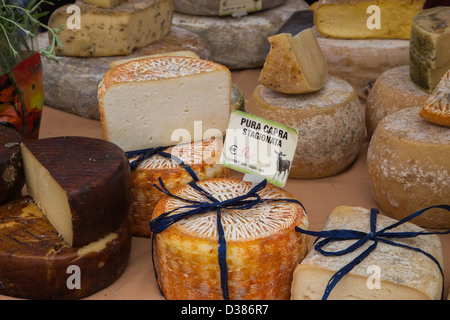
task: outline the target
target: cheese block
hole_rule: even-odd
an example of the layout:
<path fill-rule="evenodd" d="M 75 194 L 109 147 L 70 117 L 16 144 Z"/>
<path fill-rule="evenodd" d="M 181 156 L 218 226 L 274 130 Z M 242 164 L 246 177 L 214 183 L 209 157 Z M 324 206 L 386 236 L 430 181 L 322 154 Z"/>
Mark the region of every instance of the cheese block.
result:
<path fill-rule="evenodd" d="M 27 189 L 34 200 L 54 227 L 69 245 L 76 247 L 85 245 L 117 229 L 122 223 L 128 212 L 131 200 L 131 186 L 130 167 L 125 153 L 117 146 L 109 142 L 99 139 L 80 137 L 53 137 L 22 144 L 22 152 Z"/>
<path fill-rule="evenodd" d="M 131 223 L 133 236 L 151 237 L 151 234 L 149 226 L 155 206 L 164 194 L 153 185 L 158 182 L 160 176 L 168 190 L 173 190 L 190 182 L 193 178 L 188 171 L 179 165 L 175 159 L 167 158 L 157 154 L 143 161 L 132 174 L 132 187 L 133 193 L 132 202 L 129 213 L 129 219 Z M 222 148 L 222 141 L 210 139 L 177 146 L 165 149 L 164 152 L 169 153 L 181 160 L 186 164 L 190 166 L 199 180 L 229 177 L 231 171 L 218 163 Z M 132 157 L 130 162 L 136 159 L 136 157 Z"/>
<path fill-rule="evenodd" d="M 381 210 L 395 218 L 400 219 L 417 211 L 433 205 L 448 204 L 450 197 L 450 129 L 433 124 L 422 119 L 419 114 L 422 107 L 419 106 L 400 110 L 384 118 L 378 125 L 372 137 L 368 151 L 367 159 L 369 179 L 374 197 Z M 423 227 L 432 228 L 450 228 L 450 214 L 442 209 L 434 209 L 423 214 L 412 221 Z"/>
<path fill-rule="evenodd" d="M 362 142 L 365 136 L 365 128 L 363 110 L 353 88 L 346 81 L 333 77 L 329 77 L 323 88 L 317 92 L 295 95 L 290 95 L 279 93 L 262 85 L 258 85 L 253 92 L 252 99 L 246 107 L 247 112 L 264 118 L 278 122 L 296 129 L 300 133 L 289 177 L 294 178 L 301 178 L 305 179 L 326 177 L 342 172 L 354 161 L 359 154 Z"/>
<path fill-rule="evenodd" d="M 450 7 L 435 7 L 421 12 L 414 17 L 411 33 L 410 58 L 410 71 L 412 81 L 428 93 L 432 93 L 444 74 L 450 69 Z"/>
<path fill-rule="evenodd" d="M 409 65 L 405 65 L 385 70 L 377 79 L 369 92 L 367 97 L 365 113 L 367 132 L 370 138 L 379 122 L 386 116 L 404 108 L 422 106 L 426 103 L 430 95 L 415 85 L 410 78 Z"/>
<path fill-rule="evenodd" d="M 88 296 L 110 285 L 120 277 L 127 265 L 131 249 L 131 236 L 129 223 L 127 219 L 123 220 L 117 229 L 84 246 L 76 248 L 70 246 L 53 227 L 30 196 L 25 196 L 0 206 L 0 284 L 0 294 L 19 298 L 44 300 L 55 299 L 80 299 Z"/>
<path fill-rule="evenodd" d="M 379 241 L 376 248 L 371 253 L 340 280 L 330 293 L 328 300 L 440 300 L 442 293 L 443 278 L 436 263 L 422 253 L 412 250 L 384 243 Z M 352 253 L 336 256 L 324 256 L 313 248 L 295 271 L 292 287 L 292 300 L 317 300 L 321 299 L 327 284 L 336 272 L 349 263 L 371 245 L 374 241 L 370 241 Z M 346 229 L 362 231 L 366 233 L 370 232 L 370 210 L 359 207 L 339 206 L 332 211 L 325 224 L 324 230 Z M 395 238 L 389 239 L 394 242 L 418 248 L 430 254 L 443 266 L 443 254 L 440 239 L 435 235 L 426 235 L 404 239 Z M 334 252 L 345 249 L 356 241 L 353 240 L 331 242 L 324 249 Z M 389 231 L 392 232 L 419 232 L 426 231 L 412 223 L 406 223 Z M 396 223 L 397 220 L 378 214 L 376 231 Z"/>
<path fill-rule="evenodd" d="M 410 39 L 411 27 L 413 17 L 422 10 L 425 0 L 412 0 L 410 1 L 398 0 L 320 0 L 315 9 L 315 24 L 318 30 L 323 36 L 331 38 L 352 39 Z M 372 9 L 371 6 L 377 6 Z"/>
<path fill-rule="evenodd" d="M 53 28 L 63 25 L 65 29 L 57 34 L 63 45 L 55 48 L 56 54 L 61 56 L 94 57 L 125 55 L 131 54 L 136 49 L 145 47 L 165 36 L 170 31 L 173 9 L 170 0 L 129 0 L 113 8 L 102 8 L 79 1 L 75 3 L 80 10 L 79 22 L 80 26 L 69 26 L 68 21 L 73 19 L 71 11 L 67 12 L 68 5 L 59 7 L 51 15 L 48 25 Z"/>
<path fill-rule="evenodd" d="M 214 136 L 218 137 L 224 135 L 227 128 L 231 109 L 231 73 L 229 69 L 219 64 L 206 60 L 184 57 L 157 57 L 133 61 L 118 66 L 108 71 L 99 86 L 98 93 L 100 115 L 105 139 L 118 145 L 126 151 L 130 151 L 154 147 L 167 146 L 201 140 Z"/>
<path fill-rule="evenodd" d="M 109 68 L 113 68 L 121 64 L 135 60 L 137 60 L 149 58 L 153 57 L 172 56 L 179 56 L 195 58 L 200 58 L 195 52 L 187 50 L 183 51 L 175 51 L 163 53 L 153 54 L 151 55 L 137 56 L 130 58 L 123 59 L 117 60 L 114 61 L 109 64 Z"/>
<path fill-rule="evenodd" d="M 82 0 L 82 2 L 96 6 L 103 8 L 112 8 L 117 6 L 129 0 Z"/>
<path fill-rule="evenodd" d="M 25 183 L 25 178 L 23 170 L 22 157 L 20 148 L 20 144 L 23 140 L 22 137 L 15 129 L 0 125 L 0 205 L 20 196 L 21 196 L 23 187 Z"/>
<path fill-rule="evenodd" d="M 288 33 L 283 33 L 272 36 L 268 38 L 271 48 L 267 56 L 259 77 L 259 82 L 264 85 L 278 92 L 289 94 L 298 94 L 316 91 L 322 88 L 327 78 L 328 74 L 327 65 L 312 29 L 310 28 L 300 32 L 294 36 Z"/>
<path fill-rule="evenodd" d="M 221 13 L 221 0 L 173 0 L 174 11 L 178 12 L 192 15 L 201 16 L 219 16 Z M 236 5 L 240 5 L 246 8 L 250 9 L 254 7 L 255 3 L 260 3 L 260 10 L 264 10 L 272 8 L 282 4 L 287 0 L 265 0 L 249 1 L 241 0 L 239 1 L 234 1 Z M 252 6 L 250 8 L 249 2 Z"/>
<path fill-rule="evenodd" d="M 420 116 L 426 120 L 439 125 L 446 126 L 450 127 L 450 69 L 443 77 L 429 98 L 420 112 Z"/>
<path fill-rule="evenodd" d="M 328 66 L 328 74 L 340 78 L 350 83 L 363 98 L 367 97 L 368 92 L 375 81 L 383 72 L 395 67 L 409 64 L 409 41 L 398 39 L 337 39 L 324 37 L 318 33 L 316 28 L 314 27 L 315 34 Z"/>
<path fill-rule="evenodd" d="M 278 202 L 263 202 L 248 210 L 240 210 L 222 209 L 222 224 L 224 229 L 226 244 L 226 256 L 229 296 L 231 300 L 262 300 L 289 299 L 293 270 L 306 254 L 307 248 L 306 237 L 296 232 L 294 227 L 308 228 L 309 224 L 306 214 L 300 205 L 292 202 L 282 201 Z M 216 212 L 212 211 L 187 218 L 177 222 L 164 231 L 156 235 L 154 249 L 154 261 L 160 287 L 165 297 L 171 300 L 221 300 L 223 296 L 218 258 L 218 238 Z M 201 180 L 198 185 L 220 201 L 231 199 L 249 192 L 252 188 L 252 184 L 235 178 Z M 173 209 L 189 204 L 174 197 L 164 196 L 155 208 L 154 218 Z M 276 186 L 269 184 L 258 192 L 262 199 L 271 199 L 280 198 L 295 199 L 292 195 Z M 198 201 L 211 202 L 188 185 L 176 190 L 174 195 Z"/>

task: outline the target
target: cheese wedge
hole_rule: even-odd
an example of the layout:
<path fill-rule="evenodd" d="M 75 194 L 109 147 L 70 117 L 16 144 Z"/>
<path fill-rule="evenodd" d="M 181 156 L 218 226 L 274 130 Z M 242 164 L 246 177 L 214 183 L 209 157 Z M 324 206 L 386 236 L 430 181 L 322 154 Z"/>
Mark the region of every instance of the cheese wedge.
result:
<path fill-rule="evenodd" d="M 426 120 L 439 125 L 450 127 L 450 69 L 443 77 L 440 82 L 434 90 L 432 94 L 420 112 L 420 116 Z"/>
<path fill-rule="evenodd" d="M 99 86 L 98 95 L 101 122 L 105 139 L 116 144 L 126 151 L 138 150 L 152 147 L 169 146 L 181 143 L 204 140 L 213 136 L 220 137 L 224 135 L 227 128 L 231 109 L 231 73 L 229 69 L 219 64 L 206 60 L 184 57 L 158 57 L 132 61 L 118 66 L 108 71 Z"/>
<path fill-rule="evenodd" d="M 302 31 L 293 37 L 291 34 L 285 33 L 279 34 L 269 37 L 271 48 L 267 56 L 259 77 L 259 82 L 264 85 L 278 92 L 289 94 L 298 94 L 316 91 L 322 88 L 327 78 L 328 74 L 327 64 L 312 29 L 311 28 Z"/>

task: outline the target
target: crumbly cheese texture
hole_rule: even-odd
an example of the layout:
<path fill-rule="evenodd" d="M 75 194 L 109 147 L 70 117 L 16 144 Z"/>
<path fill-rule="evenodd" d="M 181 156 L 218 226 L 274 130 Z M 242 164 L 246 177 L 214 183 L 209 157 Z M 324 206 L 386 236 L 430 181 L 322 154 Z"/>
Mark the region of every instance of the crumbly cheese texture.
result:
<path fill-rule="evenodd" d="M 441 298 L 443 279 L 437 265 L 432 260 L 421 253 L 412 250 L 378 242 L 376 249 L 341 279 L 331 292 L 328 300 L 437 300 Z M 292 300 L 317 300 L 321 299 L 327 284 L 335 273 L 364 251 L 372 242 L 370 241 L 350 254 L 326 257 L 313 249 L 296 269 L 292 286 Z M 370 210 L 358 207 L 341 206 L 334 209 L 327 219 L 324 230 L 341 229 L 356 230 L 366 232 L 370 232 Z M 432 255 L 443 266 L 443 256 L 441 242 L 435 234 L 405 239 L 391 239 L 391 241 L 419 248 Z M 332 251 L 343 250 L 356 241 L 347 240 L 334 242 L 326 246 L 325 250 Z M 411 223 L 406 223 L 390 231 L 405 232 L 418 232 L 425 230 Z M 369 289 L 368 283 L 372 284 L 370 276 L 374 275 L 373 266 L 380 268 L 380 288 Z M 390 225 L 397 221 L 379 214 L 377 218 L 377 231 Z"/>
<path fill-rule="evenodd" d="M 425 104 L 420 113 L 420 116 L 426 120 L 439 125 L 450 127 L 450 69 L 443 77 Z"/>
<path fill-rule="evenodd" d="M 118 145 L 126 151 L 138 150 L 153 147 L 168 146 L 207 139 L 213 136 L 222 137 L 227 129 L 231 107 L 231 73 L 228 68 L 216 63 L 206 60 L 184 57 L 157 57 L 128 62 L 108 71 L 99 86 L 98 95 L 100 115 L 105 139 Z"/>
<path fill-rule="evenodd" d="M 414 17 L 411 33 L 410 54 L 410 71 L 412 81 L 426 92 L 431 93 L 440 81 L 443 76 L 450 68 L 450 7 L 436 7 L 423 11 Z"/>
<path fill-rule="evenodd" d="M 227 258 L 228 284 L 230 299 L 236 300 L 289 299 L 293 271 L 306 254 L 307 248 L 306 237 L 295 231 L 295 226 L 308 229 L 309 223 L 306 214 L 300 205 L 295 203 L 282 201 L 278 202 L 263 202 L 247 210 L 222 209 L 222 223 L 225 234 Z M 219 300 L 223 298 L 218 260 L 218 237 L 216 212 L 213 211 L 181 220 L 156 236 L 154 257 L 160 286 L 166 299 L 206 299 Z M 197 184 L 220 201 L 243 195 L 252 189 L 252 184 L 235 178 L 211 179 L 202 181 Z M 187 204 L 187 202 L 166 196 L 158 203 L 154 213 L 155 218 L 163 213 Z M 262 199 L 283 198 L 293 199 L 292 195 L 273 185 L 269 184 L 259 192 Z M 210 201 L 188 185 L 175 190 L 175 195 L 198 201 Z"/>
<path fill-rule="evenodd" d="M 329 176 L 339 173 L 349 166 L 358 155 L 365 133 L 365 127 L 363 113 L 360 103 L 351 85 L 340 79 L 333 77 L 329 77 L 322 90 L 310 93 L 295 95 L 281 94 L 262 85 L 258 85 L 253 92 L 252 99 L 246 107 L 246 111 L 261 117 L 278 122 L 296 129 L 300 133 L 290 173 L 291 178 L 317 178 Z"/>
<path fill-rule="evenodd" d="M 103 8 L 112 8 L 118 6 L 118 5 L 127 1 L 129 0 L 81 0 L 82 2 L 93 5 Z"/>
<path fill-rule="evenodd" d="M 319 32 L 325 37 L 347 39 L 410 39 L 411 27 L 412 18 L 418 13 L 422 11 L 425 0 L 413 0 L 409 1 L 399 0 L 320 0 L 317 5 L 315 11 L 315 24 Z M 379 17 L 380 23 L 379 27 L 372 27 L 372 23 L 377 22 L 371 20 L 377 15 L 373 11 L 367 12 L 370 5 L 376 5 L 379 9 Z"/>
<path fill-rule="evenodd" d="M 295 37 L 288 33 L 283 33 L 272 36 L 268 38 L 271 48 L 267 56 L 259 77 L 259 82 L 268 87 L 278 92 L 289 94 L 298 94 L 316 91 L 322 88 L 327 78 L 328 74 L 327 65 L 312 28 L 301 31 Z"/>
<path fill-rule="evenodd" d="M 415 85 L 410 78 L 409 65 L 405 65 L 389 69 L 380 75 L 369 92 L 366 103 L 366 125 L 369 138 L 372 136 L 379 122 L 386 116 L 404 108 L 422 106 L 426 103 L 430 95 Z"/>
<path fill-rule="evenodd" d="M 132 174 L 133 192 L 132 202 L 128 216 L 131 224 L 133 236 L 151 237 L 151 232 L 149 226 L 155 206 L 164 194 L 153 185 L 158 182 L 158 178 L 162 178 L 166 188 L 170 191 L 185 185 L 193 180 L 192 176 L 172 158 L 167 158 L 160 155 L 156 155 L 143 161 Z M 222 144 L 220 140 L 210 139 L 186 144 L 179 145 L 166 149 L 165 152 L 172 154 L 189 166 L 194 172 L 199 180 L 230 177 L 230 170 L 218 163 L 222 149 Z M 132 162 L 135 158 L 130 159 Z"/>
<path fill-rule="evenodd" d="M 131 54 L 136 49 L 143 48 L 160 39 L 169 33 L 173 14 L 173 8 L 170 0 L 129 0 L 113 8 L 102 8 L 79 1 L 75 3 L 80 9 L 80 27 L 68 28 L 68 21 L 72 21 L 72 13 L 67 12 L 68 5 L 60 7 L 53 12 L 49 20 L 49 27 L 64 25 L 65 29 L 58 34 L 63 46 L 58 46 L 55 51 L 58 56 L 95 57 L 125 55 Z"/>
<path fill-rule="evenodd" d="M 426 121 L 419 116 L 420 107 L 407 108 L 385 117 L 378 125 L 373 135 L 369 146 L 367 158 L 369 179 L 374 197 L 381 210 L 399 220 L 417 211 L 433 205 L 447 204 L 450 198 L 450 129 Z M 447 211 L 440 209 L 433 209 L 416 218 L 412 221 L 421 226 L 432 228 L 450 228 L 450 217 Z"/>

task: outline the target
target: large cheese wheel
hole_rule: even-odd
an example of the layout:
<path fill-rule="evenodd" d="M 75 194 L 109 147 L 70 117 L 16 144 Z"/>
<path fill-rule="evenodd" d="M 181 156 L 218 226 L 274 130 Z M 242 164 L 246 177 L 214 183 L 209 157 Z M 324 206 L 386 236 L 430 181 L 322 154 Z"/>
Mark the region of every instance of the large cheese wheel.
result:
<path fill-rule="evenodd" d="M 129 162 L 124 152 L 118 146 L 104 140 L 84 137 L 55 137 L 33 141 L 22 145 L 22 151 L 27 188 L 30 194 L 52 224 L 70 245 L 75 246 L 85 245 L 117 229 L 122 223 L 128 212 L 131 200 L 131 182 Z"/>
<path fill-rule="evenodd" d="M 376 248 L 337 283 L 327 299 L 332 300 L 440 300 L 442 293 L 443 278 L 436 263 L 430 258 L 419 252 L 402 247 L 392 245 L 379 241 Z M 353 252 L 337 256 L 326 256 L 313 249 L 296 269 L 292 287 L 292 300 L 317 300 L 321 299 L 327 285 L 335 273 L 348 264 L 370 246 L 374 242 L 370 242 Z M 324 230 L 343 229 L 361 231 L 366 233 L 370 232 L 370 210 L 358 207 L 341 206 L 334 209 L 328 218 L 325 225 Z M 443 267 L 443 255 L 441 243 L 439 237 L 435 235 L 428 235 L 404 239 L 392 238 L 388 240 L 401 244 L 421 249 L 434 257 Z M 343 250 L 355 243 L 355 239 L 345 241 L 337 241 L 327 244 L 325 250 L 333 252 Z M 421 232 L 426 231 L 412 223 L 407 223 L 388 231 L 395 232 Z M 382 215 L 378 213 L 376 230 L 378 231 L 399 221 Z"/>
<path fill-rule="evenodd" d="M 265 299 L 289 299 L 293 271 L 307 252 L 307 237 L 296 232 L 294 227 L 308 228 L 308 219 L 300 204 L 282 201 L 261 203 L 248 210 L 236 210 L 222 209 L 222 224 L 224 229 L 226 244 L 228 284 L 230 299 L 236 300 Z M 216 212 L 212 211 L 181 220 L 156 236 L 154 258 L 159 284 L 166 299 L 181 299 L 185 300 L 198 299 L 223 299 L 218 258 L 218 237 Z M 234 178 L 204 180 L 197 184 L 220 201 L 241 196 L 251 190 L 253 184 Z M 155 208 L 154 217 L 189 203 L 172 197 L 164 196 Z M 269 183 L 260 193 L 261 199 L 286 198 L 293 199 L 293 195 Z M 211 202 L 188 185 L 177 189 L 174 194 L 188 199 Z"/>
<path fill-rule="evenodd" d="M 294 178 L 319 178 L 334 175 L 346 169 L 358 156 L 362 142 L 365 136 L 365 128 L 363 110 L 352 86 L 343 80 L 330 76 L 322 89 L 312 93 L 297 95 L 287 95 L 276 92 L 262 85 L 257 86 L 253 94 L 252 99 L 246 108 L 249 113 L 284 124 L 298 130 L 299 137 L 289 177 Z"/>
<path fill-rule="evenodd" d="M 223 0 L 172 0 L 175 12 L 177 12 L 194 15 L 219 16 L 220 12 L 220 3 Z M 284 3 L 287 0 L 261 0 L 261 10 L 269 9 Z"/>
<path fill-rule="evenodd" d="M 368 95 L 366 104 L 366 124 L 368 136 L 371 137 L 379 122 L 386 116 L 404 108 L 419 106 L 423 106 L 429 97 L 429 94 L 419 88 L 411 81 L 409 71 L 409 65 L 404 65 L 387 70 L 380 75 L 373 86 Z"/>
<path fill-rule="evenodd" d="M 378 124 L 369 146 L 367 159 L 370 181 L 374 197 L 381 209 L 388 214 L 399 219 L 432 205 L 449 204 L 450 198 L 450 128 L 439 126 L 424 120 L 418 115 L 422 107 L 405 108 L 386 117 Z M 433 209 L 411 221 L 421 226 L 432 228 L 450 228 L 450 216 L 448 212 L 442 209 Z"/>
<path fill-rule="evenodd" d="M 0 205 L 21 195 L 22 189 L 25 183 L 25 178 L 23 170 L 21 150 L 20 149 L 20 144 L 22 141 L 21 135 L 16 131 L 3 125 L 0 125 Z"/>
<path fill-rule="evenodd" d="M 71 247 L 51 225 L 30 196 L 26 196 L 0 206 L 0 284 L 0 294 L 27 299 L 79 299 L 90 295 L 112 284 L 122 273 L 127 265 L 131 248 L 131 235 L 128 220 L 124 219 L 118 229 L 84 246 L 76 248 Z"/>
<path fill-rule="evenodd" d="M 193 178 L 175 159 L 167 158 L 157 154 L 143 161 L 132 174 L 132 187 L 133 191 L 132 202 L 129 213 L 129 218 L 131 223 L 133 235 L 138 236 L 150 237 L 151 235 L 149 224 L 152 219 L 152 215 L 155 207 L 158 202 L 163 195 L 154 185 L 160 176 L 168 190 L 173 190 L 190 182 Z M 192 169 L 199 180 L 226 177 L 230 176 L 230 170 L 218 163 L 222 149 L 220 140 L 205 140 L 169 148 L 163 151 L 172 154 L 186 164 Z M 136 157 L 130 159 L 132 162 Z"/>

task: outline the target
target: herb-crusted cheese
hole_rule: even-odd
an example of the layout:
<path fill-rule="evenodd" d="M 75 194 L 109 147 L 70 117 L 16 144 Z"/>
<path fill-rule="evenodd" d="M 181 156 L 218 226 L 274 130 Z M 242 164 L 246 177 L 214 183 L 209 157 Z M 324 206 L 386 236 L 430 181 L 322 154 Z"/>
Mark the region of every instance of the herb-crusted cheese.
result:
<path fill-rule="evenodd" d="M 56 54 L 63 56 L 92 57 L 123 55 L 131 54 L 133 50 L 145 47 L 166 35 L 170 30 L 173 12 L 171 0 L 130 0 L 112 8 L 102 8 L 81 2 L 75 2 L 80 9 L 80 28 L 68 28 L 68 20 L 71 14 L 66 12 L 68 6 L 63 6 L 54 11 L 49 20 L 49 27 L 64 25 L 64 30 L 58 34 L 64 47 L 56 47 Z"/>

